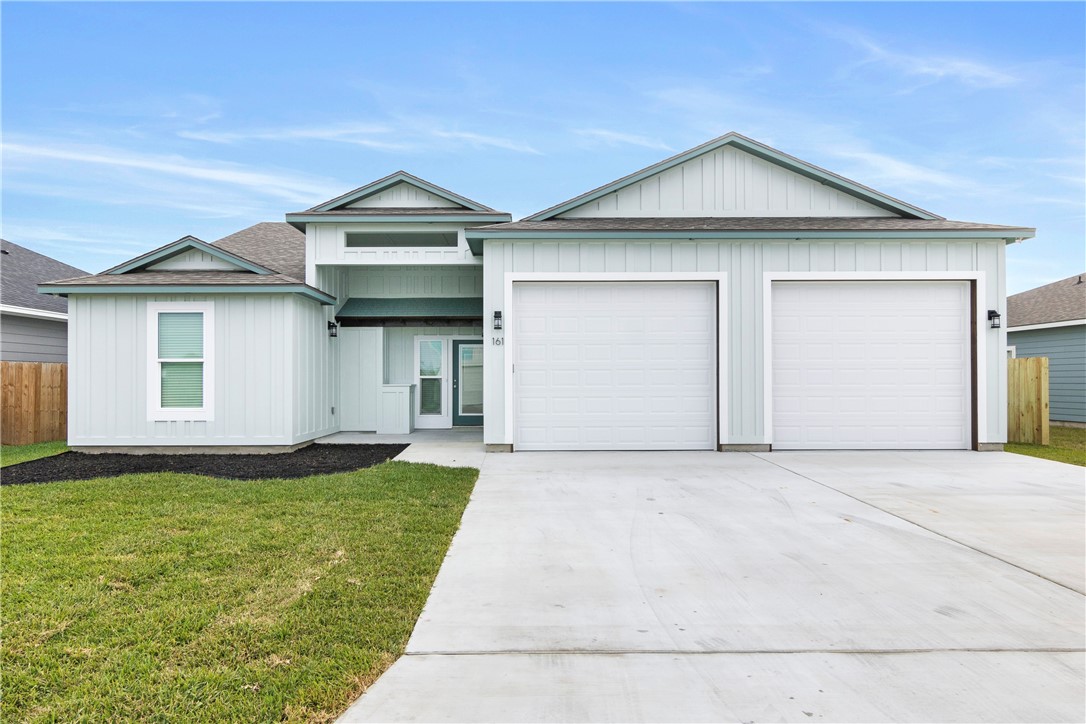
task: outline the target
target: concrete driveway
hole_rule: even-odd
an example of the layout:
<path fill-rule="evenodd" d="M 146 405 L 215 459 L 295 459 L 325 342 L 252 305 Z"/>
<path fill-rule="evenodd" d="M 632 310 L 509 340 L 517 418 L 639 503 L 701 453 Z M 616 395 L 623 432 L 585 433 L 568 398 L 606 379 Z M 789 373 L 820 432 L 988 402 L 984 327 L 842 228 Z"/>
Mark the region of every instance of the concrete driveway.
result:
<path fill-rule="evenodd" d="M 936 452 L 764 453 L 523 453 L 487 456 L 473 498 L 404 656 L 345 714 L 343 721 L 1079 721 L 1086 719 L 1084 472 L 1081 468 L 1003 453 Z"/>

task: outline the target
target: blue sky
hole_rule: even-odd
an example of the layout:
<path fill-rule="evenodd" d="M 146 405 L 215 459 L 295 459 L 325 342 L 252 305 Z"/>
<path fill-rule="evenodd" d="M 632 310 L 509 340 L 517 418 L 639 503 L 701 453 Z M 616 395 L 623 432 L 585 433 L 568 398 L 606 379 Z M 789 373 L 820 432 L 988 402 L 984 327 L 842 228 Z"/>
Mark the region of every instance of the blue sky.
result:
<path fill-rule="evenodd" d="M 950 218 L 1038 227 L 1037 238 L 1008 249 L 1008 288 L 1013 293 L 1086 270 L 1086 96 L 1083 3 L 514 4 L 226 3 L 3 3 L 2 9 L 3 237 L 94 272 L 189 233 L 210 241 L 259 221 L 276 220 L 401 168 L 519 218 L 732 130 Z"/>

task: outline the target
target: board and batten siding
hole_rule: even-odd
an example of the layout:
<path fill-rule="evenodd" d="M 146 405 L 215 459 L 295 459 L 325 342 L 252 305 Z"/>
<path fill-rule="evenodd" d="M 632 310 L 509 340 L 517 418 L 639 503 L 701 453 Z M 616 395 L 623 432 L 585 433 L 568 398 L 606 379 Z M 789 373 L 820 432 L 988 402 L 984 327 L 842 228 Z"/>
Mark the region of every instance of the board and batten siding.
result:
<path fill-rule="evenodd" d="M 458 204 L 406 182 L 400 182 L 380 192 L 349 204 L 344 208 L 463 208 Z"/>
<path fill-rule="evenodd" d="M 1049 419 L 1055 421 L 1086 423 L 1086 324 L 1079 325 L 1020 331 L 1008 330 L 1008 344 L 1015 347 L 1015 357 L 1047 357 L 1049 361 Z"/>
<path fill-rule="evenodd" d="M 199 249 L 190 249 L 167 259 L 154 263 L 146 268 L 153 271 L 201 270 L 236 271 L 240 268 L 236 265 Z"/>
<path fill-rule="evenodd" d="M 69 446 L 185 445 L 290 445 L 318 435 L 325 422 L 317 410 L 306 412 L 297 407 L 299 398 L 311 396 L 321 406 L 327 398 L 314 391 L 300 389 L 300 380 L 311 378 L 321 363 L 306 347 L 319 347 L 328 340 L 326 328 L 319 343 L 315 332 L 325 325 L 317 304 L 291 294 L 79 295 L 69 296 Z M 158 421 L 148 419 L 148 379 L 147 303 L 181 301 L 214 303 L 214 419 L 206 421 Z M 327 379 L 316 377 L 315 387 L 327 390 Z"/>
<path fill-rule="evenodd" d="M 0 357 L 3 361 L 63 363 L 67 361 L 67 322 L 60 320 L 49 320 L 5 314 L 0 319 Z"/>
<path fill-rule="evenodd" d="M 984 276 L 985 298 L 978 301 L 978 308 L 1005 311 L 1005 253 L 1003 240 L 937 240 L 893 241 L 812 240 L 805 241 L 723 240 L 674 241 L 669 240 L 606 241 L 588 240 L 484 241 L 484 320 L 503 308 L 505 276 L 508 272 L 593 273 L 614 272 L 726 272 L 727 340 L 721 351 L 727 387 L 727 443 L 732 444 L 763 444 L 771 437 L 765 426 L 764 371 L 763 276 L 765 272 L 872 272 L 875 280 L 880 272 L 981 272 Z M 987 387 L 987 438 L 979 442 L 1004 442 L 1006 433 L 1006 379 L 1005 330 L 990 330 L 985 326 L 977 330 L 986 336 L 985 358 Z M 506 433 L 505 406 L 505 345 L 494 345 L 488 332 L 485 348 L 485 443 L 512 444 Z"/>
<path fill-rule="evenodd" d="M 711 151 L 559 215 L 564 218 L 596 217 L 739 216 L 784 217 L 891 217 L 895 214 L 790 170 L 729 146 Z"/>

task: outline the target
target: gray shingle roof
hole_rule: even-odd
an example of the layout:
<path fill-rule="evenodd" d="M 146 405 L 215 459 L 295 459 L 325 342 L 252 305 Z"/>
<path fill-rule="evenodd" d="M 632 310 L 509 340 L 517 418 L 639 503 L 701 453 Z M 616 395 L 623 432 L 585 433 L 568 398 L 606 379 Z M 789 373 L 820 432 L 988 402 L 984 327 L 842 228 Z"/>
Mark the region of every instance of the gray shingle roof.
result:
<path fill-rule="evenodd" d="M 1007 302 L 1007 327 L 1015 327 L 1075 320 L 1086 319 L 1086 273 L 1084 273 L 1008 297 Z"/>
<path fill-rule="evenodd" d="M 521 221 L 482 227 L 478 230 L 495 232 L 516 231 L 929 231 L 1004 230 L 1013 235 L 1018 232 L 1032 233 L 1036 230 L 1028 227 L 1007 226 L 941 219 L 911 219 L 892 217 L 650 217 L 641 218 L 623 217 L 619 218 L 567 218 L 538 221 Z"/>
<path fill-rule="evenodd" d="M 0 303 L 45 311 L 65 313 L 67 309 L 67 300 L 37 293 L 37 287 L 39 283 L 63 276 L 86 275 L 85 271 L 58 261 L 52 258 L 35 252 L 6 240 L 0 239 L 0 248 L 3 252 L 0 256 Z"/>
<path fill-rule="evenodd" d="M 261 222 L 220 239 L 212 244 L 231 253 L 301 281 L 305 280 L 305 235 L 286 222 Z"/>
<path fill-rule="evenodd" d="M 303 283 L 294 278 L 283 274 L 256 274 L 246 271 L 213 271 L 174 270 L 170 271 L 139 271 L 120 274 L 100 274 L 53 281 L 49 284 L 69 286 L 82 286 L 185 285 L 295 285 Z"/>

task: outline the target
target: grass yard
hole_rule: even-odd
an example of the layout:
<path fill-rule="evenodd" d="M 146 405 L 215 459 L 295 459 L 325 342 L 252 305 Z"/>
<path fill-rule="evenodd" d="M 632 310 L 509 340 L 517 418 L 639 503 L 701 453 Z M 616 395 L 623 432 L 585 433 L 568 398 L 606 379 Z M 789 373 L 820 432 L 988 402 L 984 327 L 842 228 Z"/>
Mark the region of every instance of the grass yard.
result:
<path fill-rule="evenodd" d="M 51 441 L 24 445 L 8 445 L 0 446 L 0 468 L 62 453 L 69 450 L 65 441 Z"/>
<path fill-rule="evenodd" d="M 1050 426 L 1050 444 L 1047 446 L 1017 443 L 1009 443 L 1005 445 L 1005 450 L 1009 452 L 1058 461 L 1086 467 L 1086 428 L 1077 428 Z"/>
<path fill-rule="evenodd" d="M 235 481 L 172 473 L 130 475 L 88 481 L 9 486 L 0 489 L 3 585 L 0 597 L 3 685 L 0 721 L 110 720 L 203 721 L 328 721 L 340 713 L 402 653 L 479 474 L 473 469 L 390 462 L 361 471 L 288 480 Z"/>

